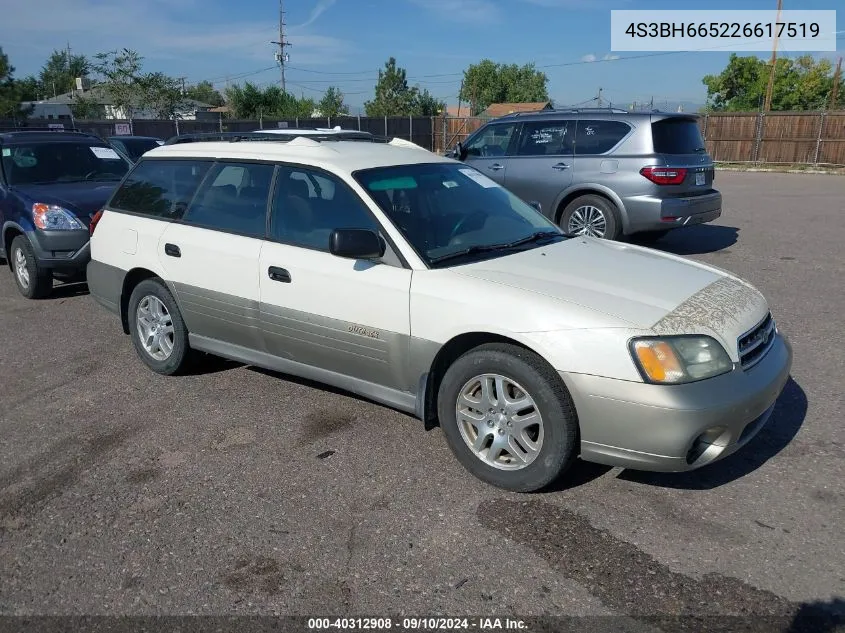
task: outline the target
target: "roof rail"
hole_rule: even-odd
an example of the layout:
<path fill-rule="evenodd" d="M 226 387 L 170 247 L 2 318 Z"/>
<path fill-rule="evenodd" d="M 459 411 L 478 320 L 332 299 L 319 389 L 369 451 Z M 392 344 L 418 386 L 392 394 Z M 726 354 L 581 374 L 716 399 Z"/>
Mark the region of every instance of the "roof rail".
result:
<path fill-rule="evenodd" d="M 323 134 L 286 134 L 251 132 L 230 132 L 185 134 L 172 137 L 166 141 L 164 145 L 170 145 L 197 142 L 227 141 L 231 142 L 256 141 L 286 143 L 298 138 L 306 138 L 316 141 L 337 141 L 350 140 L 376 142 L 388 142 L 368 132 L 350 131 L 348 132 L 335 132 Z"/>
<path fill-rule="evenodd" d="M 90 136 L 95 136 L 97 135 L 75 128 L 59 128 L 37 127 L 4 127 L 0 129 L 0 133 L 12 133 L 31 132 L 42 133 L 47 132 L 72 133 Z"/>
<path fill-rule="evenodd" d="M 501 118 L 525 116 L 530 115 L 540 115 L 560 113 L 568 113 L 572 114 L 583 113 L 598 113 L 621 114 L 629 114 L 628 110 L 617 108 L 599 108 L 595 107 L 589 108 L 576 108 L 557 108 L 542 110 L 519 112 L 510 113 L 501 117 Z"/>

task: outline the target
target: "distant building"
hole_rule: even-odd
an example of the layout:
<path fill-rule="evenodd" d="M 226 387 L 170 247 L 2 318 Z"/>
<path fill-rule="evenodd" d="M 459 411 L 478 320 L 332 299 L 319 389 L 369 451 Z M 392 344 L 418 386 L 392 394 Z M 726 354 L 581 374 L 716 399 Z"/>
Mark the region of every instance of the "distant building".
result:
<path fill-rule="evenodd" d="M 500 103 L 492 104 L 485 109 L 479 116 L 487 118 L 495 118 L 518 112 L 533 112 L 554 109 L 550 100 L 545 102 L 531 102 L 509 103 Z"/>
<path fill-rule="evenodd" d="M 129 117 L 122 107 L 115 107 L 104 91 L 95 86 L 89 90 L 68 92 L 46 100 L 22 102 L 22 107 L 27 108 L 32 108 L 28 118 L 55 119 L 72 119 L 71 106 L 79 102 L 80 98 L 103 107 L 106 119 L 113 120 L 125 120 Z M 186 98 L 183 108 L 177 113 L 178 118 L 185 120 L 196 120 L 198 112 L 203 112 L 213 109 L 212 105 Z M 159 118 L 154 111 L 140 108 L 132 111 L 132 119 L 155 119 Z"/>
<path fill-rule="evenodd" d="M 447 106 L 445 114 L 450 117 L 466 117 L 471 116 L 470 105 L 468 104 L 461 104 L 459 105 L 451 105 Z"/>

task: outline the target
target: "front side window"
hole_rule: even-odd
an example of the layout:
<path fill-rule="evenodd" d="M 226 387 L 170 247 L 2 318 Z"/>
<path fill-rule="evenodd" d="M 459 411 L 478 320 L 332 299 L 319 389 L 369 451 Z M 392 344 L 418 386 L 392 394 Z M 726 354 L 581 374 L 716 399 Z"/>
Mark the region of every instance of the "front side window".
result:
<path fill-rule="evenodd" d="M 275 195 L 271 215 L 270 236 L 274 240 L 282 243 L 329 252 L 330 234 L 336 229 L 354 228 L 380 231 L 380 226 L 361 200 L 345 183 L 330 174 L 300 167 L 279 166 Z"/>
<path fill-rule="evenodd" d="M 426 263 L 434 267 L 486 257 L 496 257 L 560 239 L 566 239 L 560 229 L 539 212 L 477 170 L 460 164 L 434 163 L 368 169 L 356 173 L 355 177 L 377 203 Z"/>
<path fill-rule="evenodd" d="M 485 128 L 477 135 L 469 140 L 465 147 L 467 156 L 484 157 L 493 157 L 506 155 L 516 127 L 516 123 L 507 123 L 505 124 L 496 124 L 490 125 Z"/>
<path fill-rule="evenodd" d="M 120 156 L 113 148 L 76 142 L 48 142 L 43 143 L 18 144 L 2 147 L 2 158 L 3 170 L 10 185 L 44 184 L 93 181 L 120 181 L 132 165 Z"/>
<path fill-rule="evenodd" d="M 108 206 L 114 209 L 171 220 L 180 219 L 185 212 L 199 185 L 213 162 L 187 159 L 181 160 L 148 159 L 140 162 L 114 194 Z"/>
<path fill-rule="evenodd" d="M 264 237 L 266 225 L 266 212 L 271 190 L 274 166 L 269 164 L 249 163 L 227 163 L 215 164 L 184 216 L 184 222 L 201 227 L 236 233 L 252 237 Z"/>
<path fill-rule="evenodd" d="M 578 122 L 575 146 L 576 153 L 580 155 L 588 155 L 603 154 L 614 148 L 630 132 L 631 127 L 624 122 L 611 120 L 582 120 Z"/>
<path fill-rule="evenodd" d="M 572 155 L 573 151 L 575 125 L 570 121 L 563 120 L 559 121 L 542 121 L 525 123 L 521 132 L 517 155 L 524 156 Z"/>

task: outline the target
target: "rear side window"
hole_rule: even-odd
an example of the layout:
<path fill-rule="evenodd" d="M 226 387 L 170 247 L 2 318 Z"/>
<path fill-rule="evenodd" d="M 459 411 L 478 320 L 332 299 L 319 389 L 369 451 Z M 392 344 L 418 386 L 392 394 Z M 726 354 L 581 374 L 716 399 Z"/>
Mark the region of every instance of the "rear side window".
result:
<path fill-rule="evenodd" d="M 541 121 L 541 122 L 524 123 L 520 138 L 517 154 L 521 156 L 568 155 L 573 154 L 573 149 L 575 126 L 572 121 Z"/>
<path fill-rule="evenodd" d="M 603 154 L 614 148 L 631 130 L 629 125 L 621 121 L 605 120 L 580 120 L 578 124 L 575 145 L 575 152 L 580 155 Z"/>
<path fill-rule="evenodd" d="M 108 206 L 115 209 L 148 216 L 171 220 L 181 219 L 202 180 L 212 163 L 208 161 L 186 160 L 152 160 L 141 161 L 115 193 Z"/>
<path fill-rule="evenodd" d="M 705 146 L 698 123 L 694 120 L 681 118 L 671 118 L 652 123 L 652 133 L 655 153 L 668 154 L 691 154 L 705 152 Z"/>
<path fill-rule="evenodd" d="M 274 165 L 253 163 L 218 163 L 212 169 L 184 217 L 186 223 L 206 228 L 225 231 L 262 239 L 266 231 L 266 212 L 271 190 L 274 169 Z"/>

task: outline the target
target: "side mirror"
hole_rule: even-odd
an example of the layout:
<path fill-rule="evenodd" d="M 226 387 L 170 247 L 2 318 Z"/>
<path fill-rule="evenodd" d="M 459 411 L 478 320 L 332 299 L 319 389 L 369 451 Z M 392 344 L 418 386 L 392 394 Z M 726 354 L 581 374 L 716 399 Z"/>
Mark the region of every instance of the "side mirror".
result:
<path fill-rule="evenodd" d="M 385 252 L 385 245 L 382 239 L 376 232 L 365 229 L 336 229 L 331 233 L 329 246 L 331 254 L 339 257 L 358 260 L 375 259 L 382 257 Z"/>
<path fill-rule="evenodd" d="M 455 157 L 457 160 L 464 161 L 467 156 L 467 150 L 462 142 L 458 142 L 455 147 Z"/>

